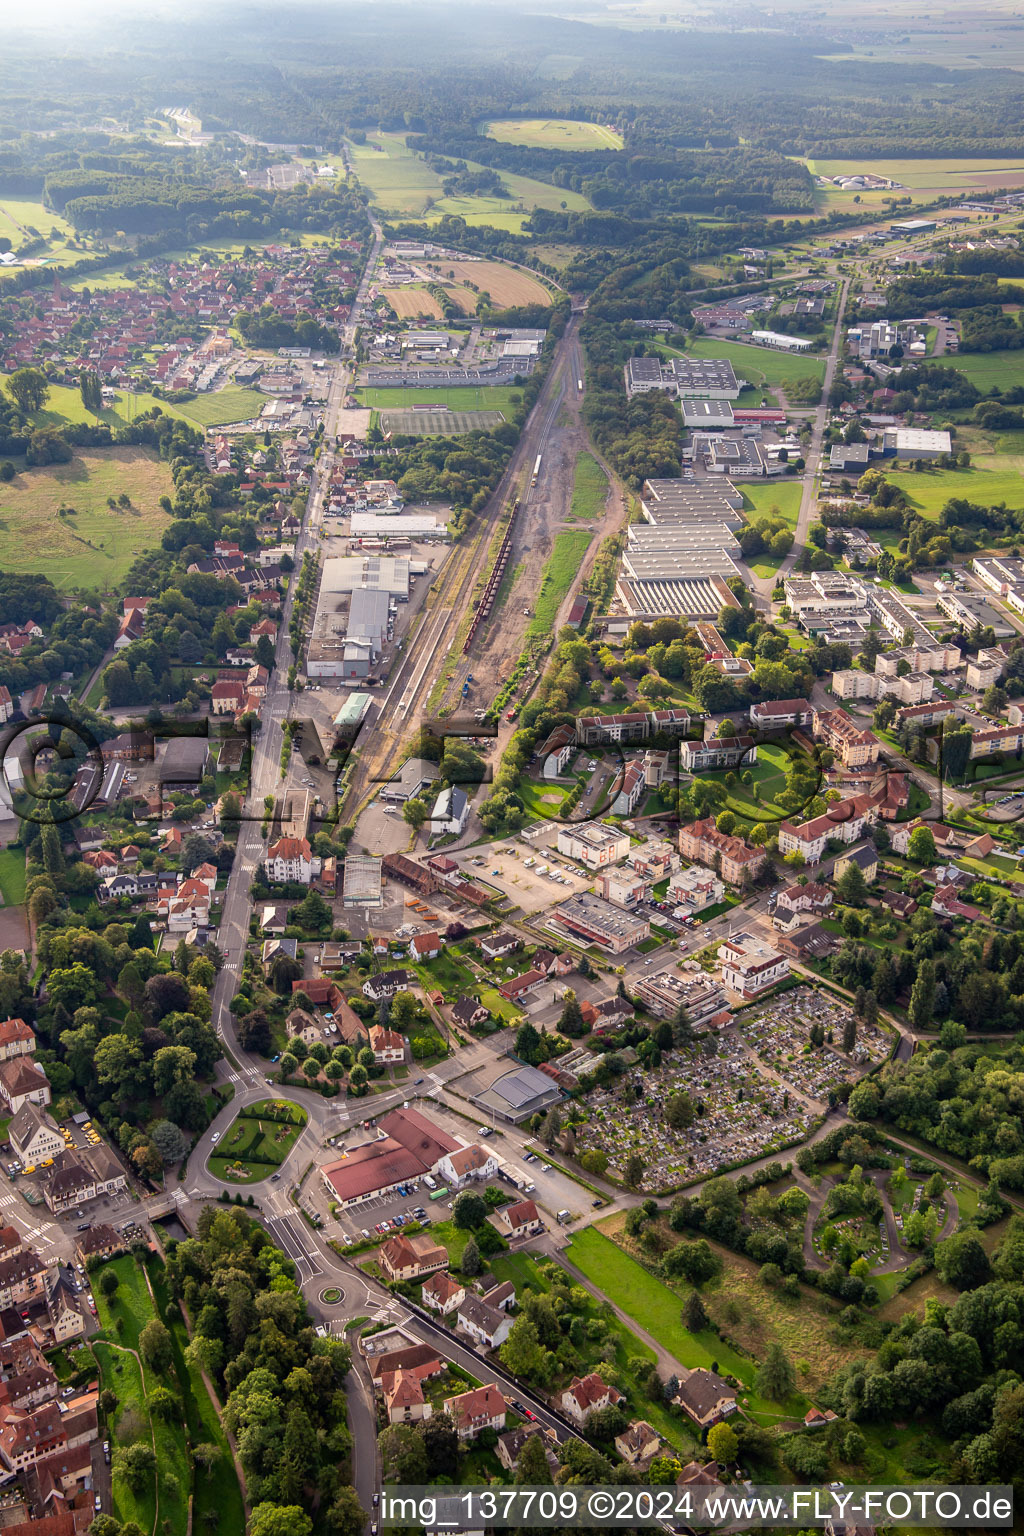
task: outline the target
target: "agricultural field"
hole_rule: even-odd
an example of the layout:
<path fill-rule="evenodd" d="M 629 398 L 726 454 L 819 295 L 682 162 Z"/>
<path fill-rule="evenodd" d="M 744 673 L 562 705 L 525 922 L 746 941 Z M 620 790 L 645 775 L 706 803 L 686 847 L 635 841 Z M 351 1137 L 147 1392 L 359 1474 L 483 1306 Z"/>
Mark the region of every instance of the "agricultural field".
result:
<path fill-rule="evenodd" d="M 411 387 L 361 387 L 355 391 L 362 407 L 381 410 L 412 409 L 419 407 L 444 406 L 453 411 L 500 411 L 507 419 L 522 400 L 521 391 L 511 386 L 456 387 L 427 389 Z"/>
<path fill-rule="evenodd" d="M 509 307 L 536 304 L 546 305 L 551 303 L 551 294 L 539 278 L 531 273 L 498 261 L 451 260 L 422 265 L 436 274 L 439 280 L 471 285 L 481 292 L 486 293 L 498 307 Z"/>
<path fill-rule="evenodd" d="M 582 530 L 556 534 L 552 553 L 544 567 L 540 588 L 536 598 L 534 613 L 527 630 L 527 639 L 550 636 L 554 631 L 558 611 L 580 569 L 591 540 L 591 534 Z"/>
<path fill-rule="evenodd" d="M 70 463 L 23 470 L 0 488 L 0 568 L 46 575 L 60 589 L 109 590 L 116 586 L 139 555 L 158 545 L 169 518 L 159 505 L 159 498 L 174 491 L 169 467 L 151 450 L 140 447 L 77 450 Z M 124 493 L 131 498 L 131 506 L 109 508 L 107 501 Z"/>
<path fill-rule="evenodd" d="M 382 288 L 380 293 L 400 320 L 419 318 L 442 319 L 442 311 L 435 297 L 426 289 L 413 286 Z"/>
<path fill-rule="evenodd" d="M 257 391 L 235 385 L 229 385 L 219 391 L 200 394 L 193 400 L 174 407 L 176 413 L 200 427 L 215 426 L 249 420 L 258 417 L 268 398 Z"/>
<path fill-rule="evenodd" d="M 824 377 L 824 360 L 821 356 L 785 353 L 748 344 L 699 337 L 687 350 L 686 355 L 698 358 L 718 358 L 732 361 L 736 374 L 756 386 L 764 385 L 785 387 L 792 380 L 812 378 L 820 380 Z"/>
<path fill-rule="evenodd" d="M 499 411 L 464 412 L 460 411 L 400 410 L 380 413 L 380 427 L 384 432 L 425 436 L 438 436 L 461 435 L 476 430 L 490 431 L 506 419 Z"/>
<path fill-rule="evenodd" d="M 591 206 L 583 195 L 530 177 L 502 171 L 501 178 L 510 195 L 505 197 L 479 195 L 442 197 L 432 206 L 428 223 L 437 223 L 446 213 L 463 217 L 470 226 L 487 225 L 515 233 L 521 232 L 528 217 L 534 208 L 563 209 L 573 212 L 584 212 Z M 481 169 L 472 162 L 466 162 L 471 170 Z"/>
<path fill-rule="evenodd" d="M 382 210 L 418 216 L 425 211 L 429 199 L 440 197 L 442 180 L 424 161 L 406 146 L 404 135 L 377 133 L 368 135 L 364 145 L 349 144 L 349 151 L 356 176 Z"/>
<path fill-rule="evenodd" d="M 69 266 L 91 254 L 86 242 L 81 242 L 82 248 L 76 249 L 68 244 L 69 237 L 74 237 L 73 227 L 60 215 L 47 209 L 41 202 L 0 195 L 0 236 L 10 240 L 12 250 L 17 254 L 22 246 L 41 238 L 45 244 L 28 252 L 25 259 L 30 262 L 43 261 Z M 18 268 L 0 269 L 0 282 L 6 269 L 14 273 Z"/>
<path fill-rule="evenodd" d="M 301 1134 L 308 1120 L 307 1111 L 285 1100 L 266 1099 L 248 1106 L 241 1110 L 223 1135 L 216 1153 L 208 1158 L 208 1168 L 217 1177 L 230 1182 L 244 1183 L 255 1182 L 267 1177 L 282 1164 Z"/>
<path fill-rule="evenodd" d="M 572 522 L 590 522 L 602 518 L 608 493 L 608 479 L 600 465 L 590 453 L 582 452 L 576 462 L 572 503 L 565 520 Z"/>
<path fill-rule="evenodd" d="M 621 150 L 623 146 L 622 135 L 616 130 L 597 123 L 563 119 L 507 119 L 488 122 L 482 126 L 485 135 L 500 142 L 516 144 L 530 148 L 547 148 L 575 150 L 591 150 L 598 149 Z"/>
<path fill-rule="evenodd" d="M 888 197 L 909 195 L 916 202 L 931 202 L 938 196 L 963 194 L 971 190 L 983 191 L 1024 186 L 1024 161 L 1020 157 L 1011 159 L 954 157 L 934 159 L 909 159 L 803 160 L 812 174 L 824 176 L 874 174 L 900 182 L 902 191 L 860 192 L 861 206 L 870 211 Z M 834 188 L 820 190 L 822 208 L 852 206 L 855 193 Z"/>

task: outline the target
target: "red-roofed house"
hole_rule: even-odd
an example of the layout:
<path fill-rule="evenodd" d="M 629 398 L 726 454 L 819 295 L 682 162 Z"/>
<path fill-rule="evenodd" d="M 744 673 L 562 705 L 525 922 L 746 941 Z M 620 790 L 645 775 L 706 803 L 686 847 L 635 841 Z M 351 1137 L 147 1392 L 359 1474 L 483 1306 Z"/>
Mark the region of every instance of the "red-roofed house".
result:
<path fill-rule="evenodd" d="M 524 1200 L 508 1206 L 498 1212 L 498 1219 L 508 1232 L 510 1237 L 517 1238 L 543 1232 L 545 1228 L 544 1223 L 539 1214 L 536 1204 L 531 1200 Z"/>
<path fill-rule="evenodd" d="M 423 1305 L 445 1316 L 458 1309 L 466 1298 L 465 1286 L 455 1280 L 445 1271 L 439 1271 L 424 1282 L 421 1291 Z"/>
<path fill-rule="evenodd" d="M 368 1031 L 370 1048 L 373 1052 L 375 1061 L 379 1064 L 402 1063 L 405 1059 L 405 1037 L 399 1032 L 373 1024 Z"/>
<path fill-rule="evenodd" d="M 484 1428 L 505 1429 L 506 1401 L 496 1385 L 488 1384 L 445 1400 L 444 1407 L 453 1420 L 460 1439 L 474 1439 Z"/>
<path fill-rule="evenodd" d="M 263 864 L 269 880 L 280 883 L 292 881 L 308 885 L 320 870 L 320 859 L 312 854 L 309 842 L 306 838 L 282 837 L 269 847 Z"/>
<path fill-rule="evenodd" d="M 623 1395 L 615 1388 L 606 1384 L 598 1374 L 592 1373 L 584 1378 L 576 1377 L 560 1395 L 559 1404 L 563 1412 L 579 1426 L 584 1426 L 591 1414 L 610 1405 L 624 1401 Z"/>
<path fill-rule="evenodd" d="M 34 1032 L 29 1025 L 19 1018 L 10 1018 L 0 1024 L 0 1061 L 7 1061 L 19 1056 L 31 1055 L 35 1048 L 36 1040 Z"/>

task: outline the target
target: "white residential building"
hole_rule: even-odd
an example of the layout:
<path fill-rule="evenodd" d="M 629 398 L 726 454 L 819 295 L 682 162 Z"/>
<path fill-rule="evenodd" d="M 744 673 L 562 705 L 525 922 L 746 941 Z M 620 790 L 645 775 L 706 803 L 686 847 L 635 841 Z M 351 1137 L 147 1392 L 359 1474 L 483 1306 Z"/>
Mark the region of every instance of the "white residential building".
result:
<path fill-rule="evenodd" d="M 275 883 L 294 882 L 309 885 L 314 877 L 320 873 L 321 859 L 313 854 L 307 838 L 282 837 L 269 847 L 263 864 L 269 880 Z"/>
<path fill-rule="evenodd" d="M 718 952 L 723 982 L 727 988 L 747 999 L 753 999 L 785 978 L 790 972 L 789 959 L 749 933 L 741 932 L 733 935 L 720 946 Z"/>
<path fill-rule="evenodd" d="M 683 908 L 690 914 L 696 914 L 725 900 L 726 884 L 710 870 L 696 863 L 688 868 L 676 871 L 670 879 L 666 900 Z"/>

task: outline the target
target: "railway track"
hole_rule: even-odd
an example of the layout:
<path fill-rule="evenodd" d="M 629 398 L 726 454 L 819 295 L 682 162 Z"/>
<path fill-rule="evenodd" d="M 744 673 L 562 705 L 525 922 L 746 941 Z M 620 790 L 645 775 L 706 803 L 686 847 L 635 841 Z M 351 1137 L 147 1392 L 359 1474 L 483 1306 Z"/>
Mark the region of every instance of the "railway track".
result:
<path fill-rule="evenodd" d="M 457 552 L 435 587 L 431 603 L 391 682 L 373 725 L 359 744 L 359 756 L 348 783 L 341 811 L 360 804 L 374 783 L 391 774 L 405 734 L 419 720 L 420 710 L 436 679 L 437 667 L 446 660 L 458 627 L 469 606 L 503 512 L 517 482 L 543 452 L 563 399 L 569 373 L 575 390 L 578 374 L 577 317 L 572 317 L 557 347 L 554 362 L 512 457 L 487 507 L 471 557 L 459 561 Z M 453 686 L 461 689 L 461 679 L 446 690 L 445 700 Z M 524 509 L 529 496 L 529 490 L 523 498 Z"/>

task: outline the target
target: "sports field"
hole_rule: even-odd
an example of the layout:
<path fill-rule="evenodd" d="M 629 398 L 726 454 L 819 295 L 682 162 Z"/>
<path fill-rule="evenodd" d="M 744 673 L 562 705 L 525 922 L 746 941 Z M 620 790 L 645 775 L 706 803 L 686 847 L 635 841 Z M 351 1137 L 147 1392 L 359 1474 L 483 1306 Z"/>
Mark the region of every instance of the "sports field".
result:
<path fill-rule="evenodd" d="M 551 303 L 551 295 L 540 279 L 530 273 L 497 261 L 450 260 L 425 265 L 442 280 L 474 286 L 478 291 L 487 293 L 495 304 L 502 306 L 515 306 Z"/>
<path fill-rule="evenodd" d="M 363 407 L 384 410 L 414 409 L 418 406 L 441 405 L 453 411 L 494 411 L 509 416 L 522 399 L 521 391 L 510 386 L 458 387 L 436 389 L 391 387 L 360 387 L 356 392 Z"/>
<path fill-rule="evenodd" d="M 824 358 L 819 356 L 787 353 L 753 345 L 699 337 L 687 350 L 685 355 L 700 358 L 717 358 L 731 360 L 736 374 L 758 387 L 763 384 L 784 386 L 790 380 L 811 378 L 822 379 L 824 375 Z"/>
<path fill-rule="evenodd" d="M 149 449 L 132 447 L 78 450 L 70 463 L 24 470 L 0 488 L 0 569 L 45 575 L 60 589 L 110 590 L 121 580 L 137 556 L 158 545 L 169 518 L 159 505 L 160 496 L 174 492 L 169 466 Z M 110 509 L 106 500 L 124 493 L 131 498 L 131 507 Z"/>
<path fill-rule="evenodd" d="M 623 146 L 622 136 L 617 130 L 595 123 L 564 119 L 505 119 L 486 123 L 483 130 L 489 138 L 526 147 L 565 149 L 574 151 L 599 149 L 620 150 Z"/>
<path fill-rule="evenodd" d="M 385 432 L 423 436 L 439 436 L 460 435 L 476 430 L 490 430 L 497 426 L 505 419 L 499 411 L 401 410 L 380 413 L 380 428 Z"/>

